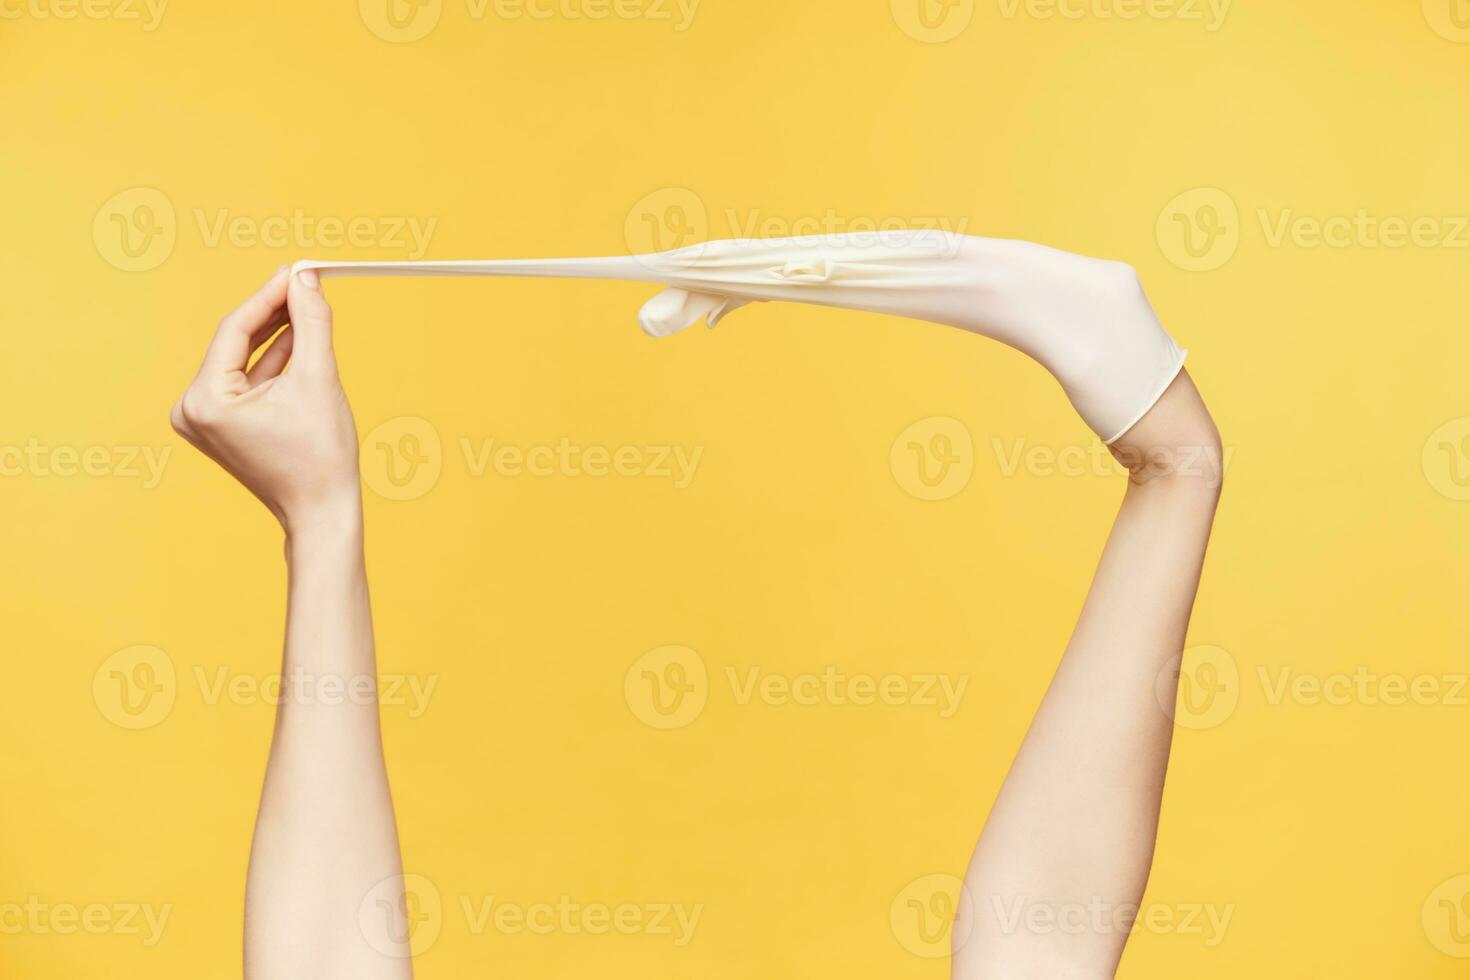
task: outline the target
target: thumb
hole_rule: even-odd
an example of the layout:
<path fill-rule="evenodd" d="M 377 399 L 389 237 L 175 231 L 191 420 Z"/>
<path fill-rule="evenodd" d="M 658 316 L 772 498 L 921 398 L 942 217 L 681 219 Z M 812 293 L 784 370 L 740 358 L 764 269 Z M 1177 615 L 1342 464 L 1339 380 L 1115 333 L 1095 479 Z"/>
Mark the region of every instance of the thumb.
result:
<path fill-rule="evenodd" d="M 333 312 L 323 293 L 318 271 L 314 268 L 301 268 L 306 263 L 298 263 L 293 269 L 290 277 L 287 299 L 288 312 L 294 335 L 294 359 L 302 367 L 313 370 L 335 370 L 335 359 L 332 341 Z"/>
<path fill-rule="evenodd" d="M 753 301 L 738 298 L 695 292 L 679 288 L 670 288 L 651 299 L 640 311 L 639 322 L 645 333 L 655 337 L 668 336 L 688 328 L 704 318 L 712 329 L 727 314 Z"/>

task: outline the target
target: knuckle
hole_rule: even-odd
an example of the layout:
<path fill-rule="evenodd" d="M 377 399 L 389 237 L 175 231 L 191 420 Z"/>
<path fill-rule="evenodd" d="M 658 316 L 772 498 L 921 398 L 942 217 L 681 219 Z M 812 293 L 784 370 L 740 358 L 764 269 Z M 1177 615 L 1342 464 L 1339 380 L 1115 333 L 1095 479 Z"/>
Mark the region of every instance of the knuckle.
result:
<path fill-rule="evenodd" d="M 184 395 L 180 403 L 180 415 L 186 425 L 193 428 L 208 428 L 217 420 L 218 414 L 216 406 L 211 398 L 196 388 L 191 388 Z"/>
<path fill-rule="evenodd" d="M 1140 292 L 1142 288 L 1140 276 L 1136 269 L 1128 263 L 1120 261 L 1109 261 L 1105 267 L 1104 274 L 1109 285 L 1121 292 L 1129 294 Z"/>

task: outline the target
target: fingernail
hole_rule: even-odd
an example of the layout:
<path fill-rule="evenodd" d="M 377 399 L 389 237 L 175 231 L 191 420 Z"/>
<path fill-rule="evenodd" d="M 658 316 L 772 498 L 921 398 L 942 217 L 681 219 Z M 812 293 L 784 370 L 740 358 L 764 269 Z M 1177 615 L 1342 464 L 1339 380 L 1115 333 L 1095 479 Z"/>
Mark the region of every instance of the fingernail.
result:
<path fill-rule="evenodd" d="M 308 288 L 315 290 L 320 290 L 320 281 L 318 271 L 314 269 L 305 269 L 297 274 L 299 281 Z"/>

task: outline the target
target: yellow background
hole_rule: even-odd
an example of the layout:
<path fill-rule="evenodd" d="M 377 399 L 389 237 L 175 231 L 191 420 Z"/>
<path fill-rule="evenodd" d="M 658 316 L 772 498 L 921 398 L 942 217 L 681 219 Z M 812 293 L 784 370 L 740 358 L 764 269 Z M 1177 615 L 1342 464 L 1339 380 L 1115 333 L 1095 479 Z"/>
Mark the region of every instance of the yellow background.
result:
<path fill-rule="evenodd" d="M 943 219 L 974 234 L 1024 238 L 1135 263 L 1218 418 L 1234 460 L 1190 640 L 1236 669 L 1228 709 L 1178 733 L 1149 905 L 1233 910 L 1223 943 L 1177 931 L 1134 938 L 1121 977 L 1458 977 L 1470 952 L 1440 919 L 1467 889 L 1466 691 L 1467 506 L 1461 468 L 1470 414 L 1465 247 L 1274 244 L 1281 215 L 1436 218 L 1448 238 L 1470 207 L 1470 50 L 1444 2 L 1235 2 L 1218 31 L 1184 14 L 1124 19 L 1105 4 L 1076 19 L 988 0 L 949 11 L 955 38 L 935 44 L 901 0 L 703 0 L 686 31 L 667 19 L 476 16 L 463 0 L 418 9 L 420 40 L 394 41 L 373 1 L 251 4 L 175 0 L 152 31 L 119 8 L 62 20 L 66 0 L 10 1 L 0 27 L 1 445 L 172 449 L 158 485 L 125 474 L 63 477 L 29 464 L 2 479 L 4 675 L 0 693 L 0 907 L 145 903 L 173 910 L 157 946 L 117 928 L 102 936 L 0 931 L 0 976 L 33 979 L 112 975 L 196 979 L 237 976 L 244 867 L 273 713 L 259 697 L 211 699 L 199 676 L 261 680 L 277 670 L 284 594 L 279 534 L 267 512 L 170 432 L 165 419 L 219 317 L 279 264 L 299 257 L 404 258 L 405 248 L 236 245 L 206 235 L 219 214 L 256 228 L 271 215 L 437 221 L 426 258 L 625 253 L 647 218 L 728 238 L 739 221 Z M 1120 492 L 1118 477 L 1004 465 L 1012 448 L 1088 447 L 1092 439 L 1046 374 L 1008 349 L 937 327 L 832 311 L 766 306 L 659 343 L 634 326 L 644 286 L 526 281 L 358 280 L 330 283 L 343 374 L 363 433 L 405 416 L 440 436 L 438 483 L 410 500 L 387 500 L 383 450 L 366 446 L 369 552 L 383 672 L 438 684 L 423 715 L 389 705 L 383 719 L 408 870 L 429 879 L 444 901 L 439 939 L 417 962 L 420 977 L 945 977 L 948 965 L 907 950 L 889 916 L 910 882 L 959 872 L 1064 643 Z M 702 903 L 695 941 L 677 949 L 669 936 L 472 934 L 460 902 Z M 460 441 L 552 445 L 701 448 L 696 479 L 473 476 Z M 970 682 L 953 718 L 925 706 L 739 703 L 726 669 L 795 677 L 829 667 L 874 678 L 938 672 Z M 708 669 L 704 711 L 682 728 L 649 727 L 624 694 L 630 665 L 667 644 L 692 649 Z M 932 416 L 955 420 L 972 438 L 970 482 L 946 500 L 917 500 L 894 439 Z M 117 725 L 106 659 L 142 644 L 175 669 L 161 721 L 135 730 Z M 1281 671 L 1326 680 L 1356 672 L 1441 681 L 1443 696 L 1407 705 L 1270 696 Z M 1221 190 L 1238 211 L 1207 271 L 1187 271 L 1170 202 L 1200 188 Z M 113 214 L 148 225 L 137 187 L 163 194 L 152 268 L 129 272 Z"/>

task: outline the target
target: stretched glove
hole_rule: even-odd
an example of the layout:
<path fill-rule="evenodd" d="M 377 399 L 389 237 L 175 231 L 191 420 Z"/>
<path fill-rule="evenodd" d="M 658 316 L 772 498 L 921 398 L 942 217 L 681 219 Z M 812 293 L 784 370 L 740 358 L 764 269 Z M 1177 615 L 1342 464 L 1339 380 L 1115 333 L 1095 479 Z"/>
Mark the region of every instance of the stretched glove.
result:
<path fill-rule="evenodd" d="M 672 287 L 645 304 L 638 322 L 652 336 L 668 336 L 705 319 L 712 327 L 741 306 L 758 301 L 793 301 L 907 317 L 959 327 L 998 340 L 1034 358 L 1058 379 L 1075 408 L 1105 443 L 1116 441 L 1151 408 L 1181 370 L 1186 354 L 1162 328 L 1131 269 L 1119 263 L 1088 258 L 1029 243 L 925 231 L 711 242 L 668 252 L 622 257 L 482 262 L 357 263 L 300 262 L 296 268 L 346 275 L 472 275 L 610 279 L 652 282 Z"/>

